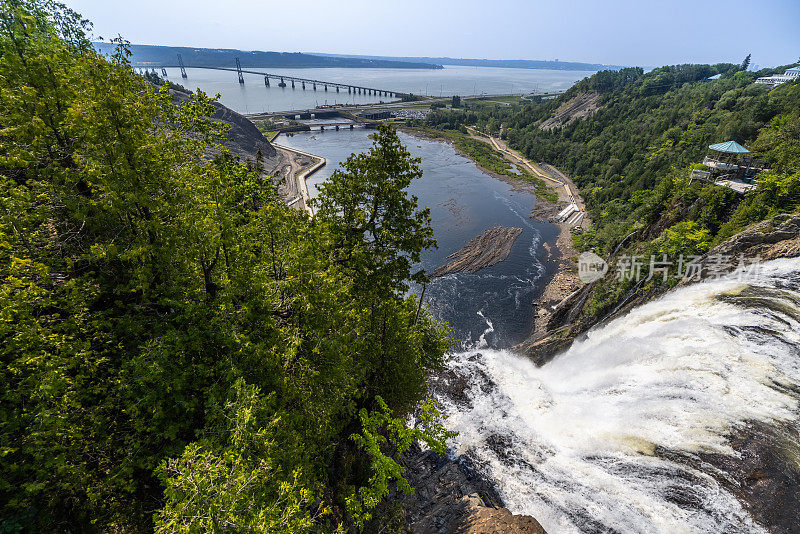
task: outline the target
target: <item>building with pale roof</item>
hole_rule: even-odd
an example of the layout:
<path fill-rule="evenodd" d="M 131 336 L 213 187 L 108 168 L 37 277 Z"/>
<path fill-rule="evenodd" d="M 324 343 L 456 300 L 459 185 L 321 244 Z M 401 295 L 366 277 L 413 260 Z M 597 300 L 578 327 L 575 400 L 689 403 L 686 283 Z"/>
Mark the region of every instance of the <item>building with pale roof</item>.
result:
<path fill-rule="evenodd" d="M 775 75 L 758 78 L 755 83 L 763 84 L 770 88 L 774 87 L 780 84 L 796 80 L 800 77 L 800 67 L 793 67 L 788 69 L 787 69 L 783 75 Z"/>
<path fill-rule="evenodd" d="M 750 151 L 735 141 L 731 140 L 725 142 L 713 144 L 708 147 L 710 151 L 703 161 L 703 165 L 707 170 L 696 169 L 691 172 L 691 180 L 698 180 L 729 188 L 741 194 L 745 194 L 757 189 L 754 180 L 758 173 L 766 168 L 765 163 L 749 157 Z"/>

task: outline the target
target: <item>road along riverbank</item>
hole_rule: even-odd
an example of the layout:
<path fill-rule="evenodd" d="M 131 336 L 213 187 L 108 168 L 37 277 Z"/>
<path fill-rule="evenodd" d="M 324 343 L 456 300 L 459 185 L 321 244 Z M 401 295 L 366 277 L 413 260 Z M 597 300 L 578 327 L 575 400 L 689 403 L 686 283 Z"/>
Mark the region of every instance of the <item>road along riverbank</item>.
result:
<path fill-rule="evenodd" d="M 289 199 L 286 204 L 307 211 L 312 217 L 314 214 L 310 202 L 311 198 L 308 190 L 307 179 L 327 164 L 327 159 L 324 157 L 305 152 L 286 146 L 278 144 L 274 142 L 278 137 L 277 135 L 273 140 L 272 144 L 277 150 L 281 151 L 286 155 L 289 162 L 286 174 L 288 185 Z"/>

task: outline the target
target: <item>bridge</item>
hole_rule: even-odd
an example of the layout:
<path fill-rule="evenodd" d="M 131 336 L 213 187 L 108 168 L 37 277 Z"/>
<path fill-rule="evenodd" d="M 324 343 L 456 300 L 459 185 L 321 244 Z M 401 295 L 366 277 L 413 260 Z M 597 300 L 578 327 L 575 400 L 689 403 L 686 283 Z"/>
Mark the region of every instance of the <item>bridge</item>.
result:
<path fill-rule="evenodd" d="M 334 90 L 338 93 L 346 89 L 348 93 L 392 97 L 402 97 L 405 93 L 389 90 L 321 80 L 263 72 L 241 68 L 239 58 L 236 58 L 236 68 L 230 67 L 185 66 L 185 68 L 195 68 L 228 71 L 238 73 L 239 84 L 245 84 L 243 73 L 258 75 L 264 77 L 265 86 L 270 87 L 270 80 L 275 81 L 278 87 L 285 88 L 290 84 L 293 90 L 299 85 L 302 90 L 310 89 L 316 92 L 319 88 L 324 91 Z M 182 59 L 179 58 L 183 73 Z"/>
<path fill-rule="evenodd" d="M 306 123 L 279 129 L 280 133 L 289 135 L 300 132 L 333 130 L 337 131 L 345 129 L 354 130 L 355 128 L 376 129 L 380 123 L 378 122 L 356 122 L 349 121 L 345 122 L 313 123 Z"/>

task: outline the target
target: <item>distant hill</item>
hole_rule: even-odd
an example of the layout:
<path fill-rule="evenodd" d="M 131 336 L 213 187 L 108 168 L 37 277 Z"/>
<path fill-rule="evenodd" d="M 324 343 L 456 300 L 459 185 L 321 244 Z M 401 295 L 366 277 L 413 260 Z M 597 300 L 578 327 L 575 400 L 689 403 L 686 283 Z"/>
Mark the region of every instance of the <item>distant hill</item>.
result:
<path fill-rule="evenodd" d="M 299 53 L 248 51 L 233 49 L 220 49 L 143 45 L 134 44 L 130 47 L 132 52 L 131 61 L 135 66 L 152 67 L 178 66 L 177 54 L 181 54 L 185 65 L 196 67 L 235 67 L 235 58 L 239 56 L 242 66 L 256 68 L 388 68 L 415 69 L 442 69 L 441 65 L 428 61 L 420 62 L 366 58 L 319 55 Z M 97 42 L 93 45 L 102 53 L 107 54 L 113 50 L 114 44 Z"/>
<path fill-rule="evenodd" d="M 506 60 L 455 58 L 447 57 L 399 57 L 356 55 L 342 55 L 318 53 L 319 56 L 358 59 L 386 60 L 441 65 L 451 65 L 508 68 L 541 69 L 593 71 L 606 70 L 618 70 L 625 67 L 617 65 L 610 65 L 578 62 L 539 60 Z"/>

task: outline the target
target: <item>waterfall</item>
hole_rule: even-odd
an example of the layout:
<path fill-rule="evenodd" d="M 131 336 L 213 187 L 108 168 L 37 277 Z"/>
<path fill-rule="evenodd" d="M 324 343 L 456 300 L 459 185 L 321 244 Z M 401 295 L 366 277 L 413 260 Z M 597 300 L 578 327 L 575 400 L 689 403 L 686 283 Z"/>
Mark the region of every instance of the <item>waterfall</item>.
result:
<path fill-rule="evenodd" d="M 737 275 L 684 287 L 593 330 L 566 351 L 539 369 L 525 357 L 507 351 L 479 348 L 454 355 L 446 371 L 433 387 L 448 416 L 447 426 L 460 433 L 453 441 L 453 453 L 467 456 L 492 480 L 511 512 L 535 516 L 550 533 L 573 532 L 669 533 L 694 532 L 764 532 L 734 493 L 736 474 L 729 468 L 743 462 L 742 453 L 731 443 L 736 435 L 755 425 L 793 428 L 795 448 L 800 382 L 800 259 L 782 259 L 764 263 L 758 280 L 743 282 Z M 796 455 L 792 469 L 800 471 Z"/>

